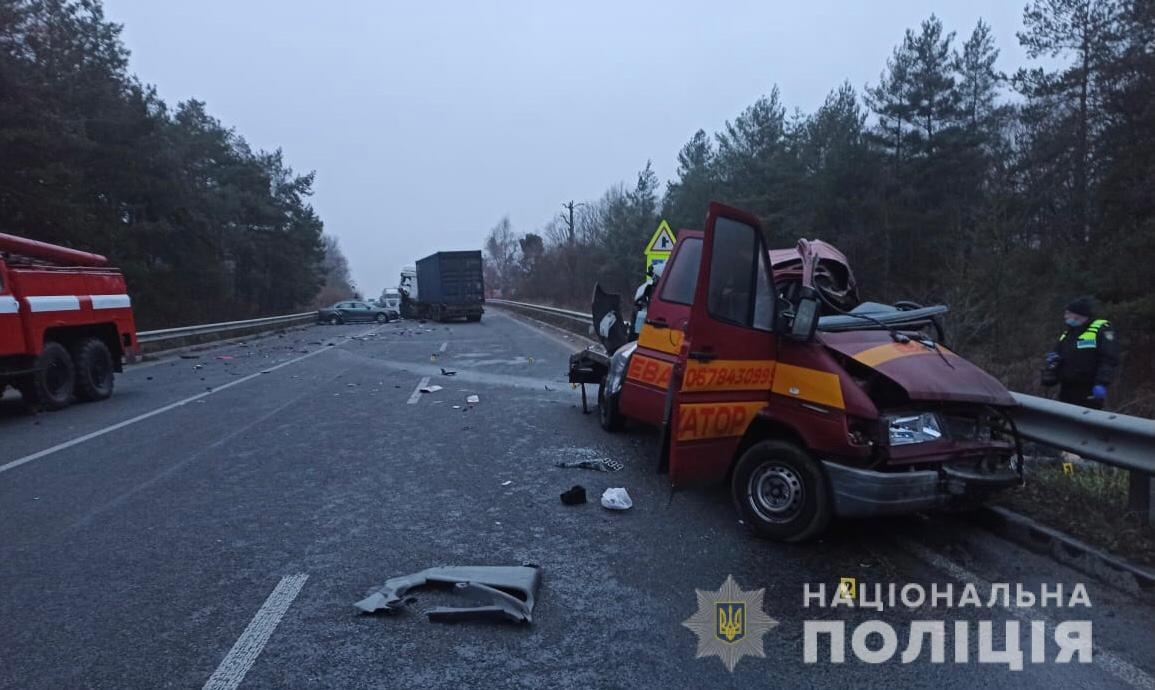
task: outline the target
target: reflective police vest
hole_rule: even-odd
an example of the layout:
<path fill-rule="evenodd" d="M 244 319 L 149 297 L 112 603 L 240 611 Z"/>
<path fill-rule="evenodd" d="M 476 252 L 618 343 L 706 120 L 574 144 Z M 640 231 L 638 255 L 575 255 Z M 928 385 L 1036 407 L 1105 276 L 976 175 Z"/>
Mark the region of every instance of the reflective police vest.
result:
<path fill-rule="evenodd" d="M 1095 349 L 1097 345 L 1098 334 L 1101 328 L 1110 325 L 1107 319 L 1096 319 L 1090 323 L 1086 329 L 1078 336 L 1076 343 L 1076 350 Z M 1066 331 L 1060 335 L 1059 341 L 1062 342 L 1068 337 Z"/>

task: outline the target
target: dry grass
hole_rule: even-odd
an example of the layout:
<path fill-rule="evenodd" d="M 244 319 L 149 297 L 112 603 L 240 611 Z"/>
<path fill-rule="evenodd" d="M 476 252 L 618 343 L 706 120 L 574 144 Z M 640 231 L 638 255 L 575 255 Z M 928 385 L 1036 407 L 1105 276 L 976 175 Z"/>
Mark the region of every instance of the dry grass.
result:
<path fill-rule="evenodd" d="M 1128 472 L 1095 463 L 1074 462 L 1066 469 L 1062 460 L 1048 460 L 1029 461 L 1026 487 L 1003 493 L 996 502 L 1105 550 L 1144 565 L 1155 566 L 1155 527 L 1143 525 L 1138 515 L 1127 510 Z"/>

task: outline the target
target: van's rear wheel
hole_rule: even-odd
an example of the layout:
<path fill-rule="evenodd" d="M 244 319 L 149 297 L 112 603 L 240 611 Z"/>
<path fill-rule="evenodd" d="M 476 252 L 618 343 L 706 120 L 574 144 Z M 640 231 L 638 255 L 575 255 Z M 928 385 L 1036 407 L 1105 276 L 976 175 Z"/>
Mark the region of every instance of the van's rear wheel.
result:
<path fill-rule="evenodd" d="M 598 388 L 598 406 L 599 422 L 603 429 L 610 432 L 618 432 L 624 428 L 624 418 L 618 410 L 618 396 L 608 393 L 608 380 L 604 377 Z"/>
<path fill-rule="evenodd" d="M 73 400 L 75 384 L 75 369 L 68 351 L 60 344 L 50 340 L 45 346 L 37 361 L 38 371 L 18 384 L 25 401 L 52 410 L 58 410 L 70 404 Z"/>
<path fill-rule="evenodd" d="M 760 536 L 780 541 L 792 542 L 803 541 L 816 535 L 825 529 L 831 519 L 831 502 L 825 477 L 819 466 L 805 451 L 793 444 L 781 441 L 762 441 L 752 446 L 743 453 L 734 471 L 731 483 L 732 496 L 738 511 L 746 524 Z"/>
<path fill-rule="evenodd" d="M 114 364 L 112 355 L 105 343 L 97 338 L 86 338 L 76 343 L 72 350 L 72 358 L 75 369 L 75 387 L 76 397 L 83 401 L 96 401 L 106 399 L 112 395 L 114 386 Z"/>

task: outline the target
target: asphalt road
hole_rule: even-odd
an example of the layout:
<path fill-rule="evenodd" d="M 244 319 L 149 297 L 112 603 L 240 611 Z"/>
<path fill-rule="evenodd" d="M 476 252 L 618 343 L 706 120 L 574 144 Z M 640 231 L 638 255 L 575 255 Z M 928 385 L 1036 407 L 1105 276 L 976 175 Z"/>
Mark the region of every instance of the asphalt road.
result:
<path fill-rule="evenodd" d="M 922 516 L 837 525 L 823 540 L 793 547 L 761 541 L 744 532 L 720 487 L 670 493 L 665 476 L 655 473 L 656 435 L 642 428 L 611 436 L 580 411 L 580 397 L 564 381 L 566 358 L 577 342 L 491 310 L 479 324 L 316 327 L 139 365 L 119 377 L 113 399 L 41 415 L 28 414 L 11 394 L 0 403 L 0 686 L 15 688 L 106 688 L 203 687 L 207 681 L 258 687 L 856 687 L 1150 687 L 1155 669 L 1155 608 L 950 517 Z M 358 616 L 352 604 L 390 577 L 448 564 L 518 565 L 539 563 L 544 578 L 532 624 L 428 622 L 421 608 L 455 601 L 450 594 L 421 595 L 412 609 L 392 616 Z M 954 586 L 956 602 L 966 582 L 978 583 L 985 605 L 989 582 L 1020 583 L 1038 593 L 1040 583 L 1085 584 L 1093 607 L 1032 609 L 903 607 L 873 610 L 803 606 L 804 586 L 833 588 L 842 576 L 870 583 Z M 696 590 L 717 590 L 730 574 L 743 590 L 764 589 L 764 611 L 779 624 L 763 636 L 765 657 L 746 656 L 729 673 L 717 657 L 696 659 L 697 637 L 681 623 L 697 612 Z M 1042 619 L 1093 621 L 1093 663 L 1056 664 L 1054 643 L 1046 646 L 1046 663 L 1030 663 L 1030 635 L 1023 634 L 1024 669 L 978 662 L 977 622 L 993 620 L 999 650 L 1006 622 Z M 954 663 L 953 638 L 947 637 L 946 663 L 931 663 L 929 644 L 910 664 L 901 661 L 913 620 L 969 621 L 969 662 Z M 884 664 L 864 664 L 849 649 L 852 629 L 877 618 L 898 630 L 898 655 Z M 804 663 L 803 620 L 846 621 L 846 663 L 831 663 L 824 636 L 817 663 Z M 556 461 L 605 457 L 626 464 L 618 474 L 554 467 Z M 596 500 L 608 486 L 627 487 L 635 506 L 627 512 L 607 512 Z M 588 488 L 590 504 L 564 507 L 557 495 L 575 483 Z M 416 392 L 424 376 L 441 391 Z"/>

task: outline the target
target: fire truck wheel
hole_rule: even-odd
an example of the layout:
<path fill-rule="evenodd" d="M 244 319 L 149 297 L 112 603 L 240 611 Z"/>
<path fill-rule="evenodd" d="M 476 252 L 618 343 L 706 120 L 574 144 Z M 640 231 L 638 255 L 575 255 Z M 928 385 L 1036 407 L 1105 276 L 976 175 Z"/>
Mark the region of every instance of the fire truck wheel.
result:
<path fill-rule="evenodd" d="M 618 410 L 618 396 L 609 394 L 607 389 L 608 383 L 604 378 L 598 389 L 598 404 L 599 422 L 603 429 L 610 432 L 618 432 L 624 428 L 624 418 Z"/>
<path fill-rule="evenodd" d="M 112 395 L 114 384 L 114 365 L 112 355 L 103 341 L 97 338 L 86 338 L 75 343 L 72 349 L 72 359 L 75 367 L 76 395 L 78 399 L 85 401 L 104 400 Z"/>
<path fill-rule="evenodd" d="M 811 538 L 824 530 L 831 518 L 831 502 L 825 477 L 819 466 L 804 450 L 789 442 L 770 440 L 757 443 L 744 452 L 735 468 L 731 483 L 732 496 L 738 511 L 747 525 L 759 536 L 779 541 L 796 542 Z"/>
<path fill-rule="evenodd" d="M 39 370 L 22 390 L 27 402 L 39 405 L 50 410 L 60 409 L 70 404 L 73 399 L 75 380 L 75 372 L 72 360 L 67 350 L 59 343 L 47 341 L 37 362 Z"/>

